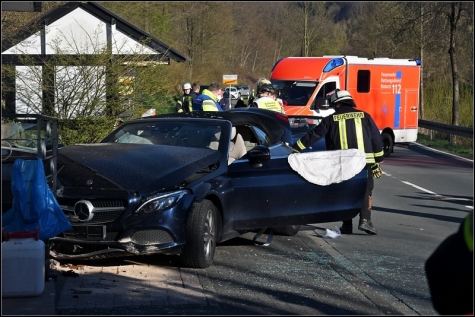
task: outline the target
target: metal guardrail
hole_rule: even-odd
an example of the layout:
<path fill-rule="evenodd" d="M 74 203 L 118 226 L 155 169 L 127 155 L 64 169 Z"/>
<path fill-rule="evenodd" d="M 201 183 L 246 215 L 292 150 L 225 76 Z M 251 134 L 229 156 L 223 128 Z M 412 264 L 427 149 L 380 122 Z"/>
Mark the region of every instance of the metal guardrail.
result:
<path fill-rule="evenodd" d="M 435 122 L 419 119 L 418 124 L 420 128 L 425 128 L 431 130 L 430 135 L 431 141 L 433 138 L 433 131 L 436 131 L 444 133 L 449 134 L 450 138 L 450 144 L 453 145 L 453 135 L 471 138 L 473 139 L 473 127 L 467 127 L 451 125 Z"/>

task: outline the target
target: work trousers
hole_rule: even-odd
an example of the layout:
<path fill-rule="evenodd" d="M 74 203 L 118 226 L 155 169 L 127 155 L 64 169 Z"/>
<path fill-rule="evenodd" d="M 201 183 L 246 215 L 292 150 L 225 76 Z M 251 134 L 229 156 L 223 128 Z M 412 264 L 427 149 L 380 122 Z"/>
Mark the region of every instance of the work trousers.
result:
<path fill-rule="evenodd" d="M 363 219 L 367 219 L 365 220 L 371 221 L 372 199 L 372 192 L 374 188 L 374 180 L 371 168 L 367 166 L 367 183 L 363 204 L 360 213 L 360 220 Z"/>
<path fill-rule="evenodd" d="M 369 221 L 371 221 L 372 199 L 372 192 L 374 188 L 374 179 L 372 173 L 371 167 L 367 165 L 366 170 L 367 168 L 367 182 L 365 194 L 362 207 L 361 206 L 360 216 L 360 220 L 365 219 Z M 352 219 L 343 221 L 343 225 L 351 227 L 352 225 Z"/>

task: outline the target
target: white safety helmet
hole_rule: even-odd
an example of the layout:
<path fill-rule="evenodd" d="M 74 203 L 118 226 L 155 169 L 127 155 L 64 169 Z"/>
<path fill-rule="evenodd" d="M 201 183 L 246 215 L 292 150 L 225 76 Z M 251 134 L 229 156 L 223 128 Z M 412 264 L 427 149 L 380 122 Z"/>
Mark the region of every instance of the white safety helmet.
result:
<path fill-rule="evenodd" d="M 185 82 L 187 83 L 184 83 L 183 88 L 183 90 L 190 89 L 192 88 L 191 84 L 189 82 Z"/>
<path fill-rule="evenodd" d="M 354 105 L 354 101 L 352 97 L 348 91 L 336 89 L 332 95 L 331 93 L 330 104 L 332 106 L 333 106 L 338 103 L 346 103 L 352 105 Z"/>

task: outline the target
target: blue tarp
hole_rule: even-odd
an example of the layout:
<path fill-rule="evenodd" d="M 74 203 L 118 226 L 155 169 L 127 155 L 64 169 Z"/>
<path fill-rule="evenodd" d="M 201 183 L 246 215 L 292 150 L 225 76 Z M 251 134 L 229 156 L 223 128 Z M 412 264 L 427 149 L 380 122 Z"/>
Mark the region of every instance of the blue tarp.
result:
<path fill-rule="evenodd" d="M 61 209 L 47 183 L 42 160 L 38 157 L 37 160 L 29 160 L 17 159 L 14 163 L 12 172 L 11 187 L 14 198 L 12 208 L 2 216 L 2 226 L 7 232 L 20 231 L 35 231 L 35 227 L 39 227 L 39 238 L 45 241 L 67 230 L 72 230 L 71 225 Z"/>

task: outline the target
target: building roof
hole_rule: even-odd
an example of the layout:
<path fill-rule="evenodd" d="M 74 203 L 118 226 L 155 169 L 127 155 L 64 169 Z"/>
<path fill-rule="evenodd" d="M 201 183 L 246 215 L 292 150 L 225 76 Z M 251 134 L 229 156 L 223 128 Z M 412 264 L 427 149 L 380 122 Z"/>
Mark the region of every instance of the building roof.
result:
<path fill-rule="evenodd" d="M 145 45 L 157 53 L 157 55 L 164 56 L 178 62 L 192 61 L 189 57 L 185 55 L 163 42 L 137 27 L 123 18 L 104 7 L 96 2 L 68 2 L 63 5 L 56 7 L 41 15 L 32 21 L 11 38 L 7 39 L 2 39 L 2 53 L 12 48 L 23 41 L 38 33 L 43 28 L 54 23 L 60 19 L 78 8 L 82 9 L 95 18 L 100 20 L 107 24 L 115 25 L 116 29 L 130 38 Z"/>

